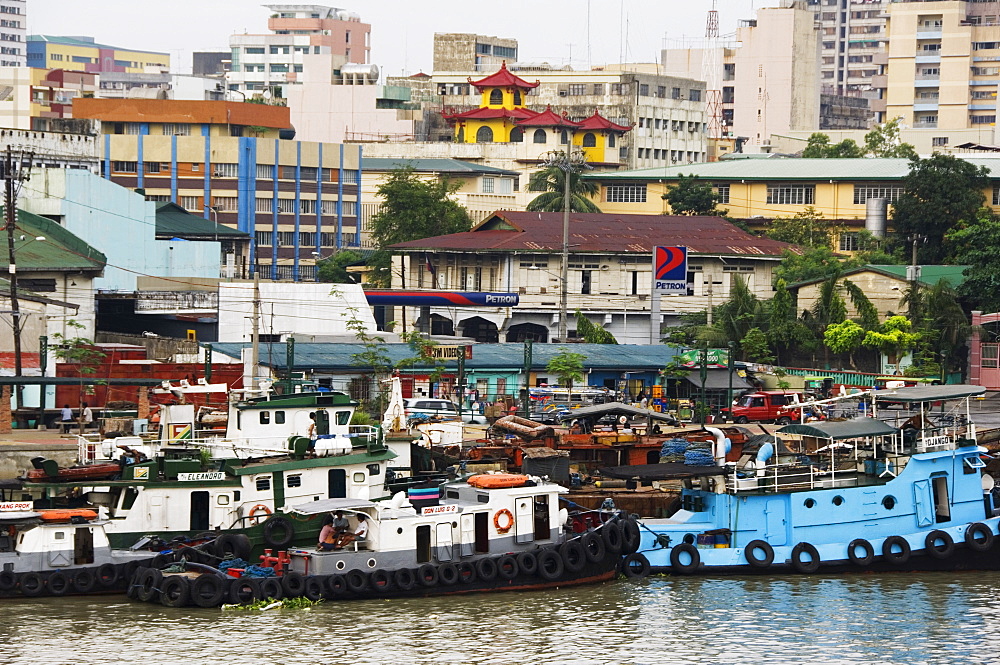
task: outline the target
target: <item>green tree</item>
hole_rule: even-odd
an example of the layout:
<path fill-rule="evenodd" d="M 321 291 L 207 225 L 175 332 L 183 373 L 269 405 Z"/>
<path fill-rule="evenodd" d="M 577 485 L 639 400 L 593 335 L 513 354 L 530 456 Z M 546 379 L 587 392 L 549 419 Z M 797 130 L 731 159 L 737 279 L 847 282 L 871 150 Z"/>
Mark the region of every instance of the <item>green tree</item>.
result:
<path fill-rule="evenodd" d="M 525 210 L 536 212 L 561 212 L 565 210 L 565 195 L 566 171 L 556 166 L 547 166 L 531 174 L 527 189 L 531 192 L 544 192 L 528 203 Z M 596 182 L 582 179 L 580 171 L 573 169 L 569 178 L 571 212 L 588 213 L 601 213 L 599 207 L 591 200 L 600 194 L 599 186 Z"/>
<path fill-rule="evenodd" d="M 355 265 L 362 261 L 362 256 L 358 253 L 351 250 L 342 250 L 327 258 L 321 261 L 317 265 L 317 281 L 325 283 L 334 283 L 347 284 L 354 283 L 353 277 L 346 269 L 348 266 Z"/>
<path fill-rule="evenodd" d="M 861 265 L 856 259 L 846 259 L 835 254 L 828 245 L 815 245 L 804 250 L 801 254 L 787 249 L 783 254 L 783 259 L 774 271 L 776 279 L 783 279 L 788 284 L 795 284 L 806 281 L 827 278 L 832 275 L 839 275 L 844 271 Z"/>
<path fill-rule="evenodd" d="M 815 131 L 807 141 L 807 145 L 802 154 L 802 158 L 856 158 L 864 156 L 864 150 L 852 139 L 845 139 L 836 144 L 831 144 L 829 135 Z"/>
<path fill-rule="evenodd" d="M 559 353 L 551 357 L 545 368 L 557 377 L 559 385 L 571 389 L 574 383 L 584 379 L 584 363 L 586 355 L 570 351 L 565 347 L 559 347 Z"/>
<path fill-rule="evenodd" d="M 887 355 L 896 356 L 896 371 L 898 372 L 903 355 L 915 347 L 920 338 L 919 334 L 911 332 L 912 324 L 908 317 L 896 315 L 888 318 L 878 331 L 867 331 L 862 345 L 876 349 Z"/>
<path fill-rule="evenodd" d="M 773 219 L 767 231 L 767 236 L 772 239 L 805 247 L 825 246 L 829 248 L 833 246 L 833 241 L 842 230 L 841 226 L 824 221 L 822 212 L 817 210 L 813 206 L 809 206 L 789 218 L 778 217 Z"/>
<path fill-rule="evenodd" d="M 466 209 L 449 197 L 460 186 L 445 179 L 427 182 L 418 176 L 412 166 L 405 166 L 391 172 L 376 191 L 383 202 L 371 220 L 371 233 L 377 250 L 369 262 L 373 269 L 372 282 L 379 286 L 388 287 L 390 282 L 390 253 L 386 248 L 392 244 L 470 230 L 472 222 Z"/>
<path fill-rule="evenodd" d="M 775 296 L 771 299 L 768 315 L 767 337 L 771 347 L 775 351 L 776 361 L 780 364 L 787 361 L 783 359 L 782 351 L 797 347 L 810 347 L 815 343 L 811 332 L 796 316 L 794 299 L 784 280 L 779 278 L 775 284 Z"/>
<path fill-rule="evenodd" d="M 740 342 L 740 350 L 744 360 L 752 362 L 763 363 L 770 363 L 774 361 L 775 357 L 772 353 L 768 339 L 765 333 L 759 327 L 754 327 L 749 329 Z"/>
<path fill-rule="evenodd" d="M 824 343 L 828 349 L 837 354 L 848 354 L 851 369 L 857 369 L 853 354 L 862 344 L 866 335 L 866 330 L 855 321 L 847 320 L 837 323 L 828 325 L 824 333 Z"/>
<path fill-rule="evenodd" d="M 584 339 L 586 343 L 607 344 L 619 344 L 613 334 L 609 332 L 602 327 L 591 323 L 581 311 L 577 310 L 575 313 L 577 324 L 577 334 Z"/>
<path fill-rule="evenodd" d="M 694 174 L 686 176 L 680 173 L 677 182 L 662 197 L 669 205 L 673 215 L 695 215 L 704 216 L 723 215 L 727 214 L 727 210 L 717 210 L 719 196 L 710 183 L 702 181 Z"/>
<path fill-rule="evenodd" d="M 847 279 L 843 279 L 842 285 L 858 314 L 858 321 L 864 330 L 873 330 L 878 327 L 880 318 L 878 310 L 859 286 Z"/>
<path fill-rule="evenodd" d="M 965 278 L 957 290 L 958 295 L 968 304 L 969 308 L 989 312 L 1000 311 L 1000 228 L 1000 220 L 991 214 L 980 214 L 974 222 L 949 232 L 947 239 L 955 263 L 968 266 L 963 273 Z"/>
<path fill-rule="evenodd" d="M 392 363 L 385 340 L 381 337 L 370 333 L 366 322 L 360 318 L 360 309 L 349 305 L 341 315 L 346 319 L 345 327 L 353 333 L 362 350 L 351 355 L 352 364 L 358 366 L 365 374 L 366 381 L 359 394 L 354 395 L 368 411 L 379 416 L 385 409 L 387 401 L 381 380 L 387 378 L 392 369 Z M 335 287 L 330 295 L 340 295 Z"/>
<path fill-rule="evenodd" d="M 902 142 L 900 135 L 899 118 L 895 118 L 875 127 L 866 134 L 864 152 L 867 156 L 886 158 L 899 158 L 914 159 L 918 157 L 913 145 Z"/>
<path fill-rule="evenodd" d="M 910 161 L 910 171 L 903 179 L 904 191 L 892 205 L 892 221 L 897 232 L 905 241 L 915 234 L 926 241 L 919 244 L 919 261 L 923 263 L 940 263 L 946 255 L 944 240 L 946 233 L 964 223 L 974 223 L 985 200 L 984 190 L 989 186 L 989 169 L 950 155 L 935 154 L 926 159 L 915 158 Z"/>
<path fill-rule="evenodd" d="M 66 323 L 67 328 L 72 329 L 73 333 L 53 333 L 54 347 L 54 355 L 61 361 L 72 365 L 76 370 L 81 380 L 79 393 L 80 399 L 79 407 L 82 413 L 83 395 L 95 393 L 92 385 L 84 385 L 83 379 L 96 373 L 98 367 L 107 354 L 102 351 L 90 339 L 77 334 L 86 327 L 74 319 L 69 319 Z M 84 434 L 84 424 L 81 418 L 79 422 L 79 433 Z M 102 380 L 97 383 L 107 383 Z"/>
<path fill-rule="evenodd" d="M 714 314 L 714 326 L 721 334 L 721 339 L 703 339 L 714 345 L 724 346 L 727 342 L 732 341 L 740 345 L 741 354 L 745 355 L 742 345 L 745 337 L 752 328 L 759 328 L 766 324 L 766 317 L 762 304 L 751 291 L 746 281 L 738 275 L 734 275 L 731 284 L 729 299 L 716 308 Z"/>

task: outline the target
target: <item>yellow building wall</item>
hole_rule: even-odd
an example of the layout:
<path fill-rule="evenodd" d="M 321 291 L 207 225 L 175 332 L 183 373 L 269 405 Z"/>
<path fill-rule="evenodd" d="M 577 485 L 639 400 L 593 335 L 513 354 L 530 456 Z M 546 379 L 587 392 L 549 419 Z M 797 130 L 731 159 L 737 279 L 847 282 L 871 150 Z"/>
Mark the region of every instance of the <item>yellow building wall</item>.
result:
<path fill-rule="evenodd" d="M 67 45 L 49 42 L 46 47 L 47 59 L 46 66 L 53 69 L 84 70 L 87 64 L 97 64 L 101 49 L 95 46 Z M 128 50 L 115 49 L 113 52 L 115 61 L 125 61 L 135 64 L 125 67 L 126 73 L 142 73 L 148 65 L 169 68 L 170 64 L 170 58 L 168 54 Z M 73 57 L 88 58 L 88 63 L 74 62 Z"/>

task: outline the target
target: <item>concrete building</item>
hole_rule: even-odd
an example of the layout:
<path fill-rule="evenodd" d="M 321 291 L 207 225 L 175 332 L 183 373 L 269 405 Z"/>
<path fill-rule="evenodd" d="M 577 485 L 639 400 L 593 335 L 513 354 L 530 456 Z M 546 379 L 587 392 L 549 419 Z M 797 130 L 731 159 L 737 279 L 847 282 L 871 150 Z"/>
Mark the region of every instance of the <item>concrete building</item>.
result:
<path fill-rule="evenodd" d="M 464 33 L 435 33 L 433 45 L 433 70 L 442 72 L 465 71 L 487 73 L 495 71 L 504 63 L 516 63 L 518 59 L 518 41 L 513 39 Z"/>
<path fill-rule="evenodd" d="M 149 68 L 170 70 L 170 56 L 166 53 L 122 48 L 98 43 L 92 37 L 39 35 L 29 35 L 27 39 L 27 66 L 45 69 L 55 69 L 64 68 L 92 73 L 111 72 L 141 73 Z"/>
<path fill-rule="evenodd" d="M 6 90 L 6 94 L 0 93 L 0 126 L 13 129 L 47 131 L 65 131 L 73 125 L 64 121 L 71 119 L 74 100 L 84 95 L 93 95 L 97 88 L 97 75 L 60 69 L 49 70 L 24 67 L 0 67 L 0 89 Z"/>
<path fill-rule="evenodd" d="M 192 52 L 192 76 L 223 77 L 230 70 L 231 58 L 231 51 L 222 51 L 218 52 Z"/>
<path fill-rule="evenodd" d="M 213 100 L 225 100 L 227 96 L 224 82 L 221 78 L 215 77 L 175 74 L 165 71 L 158 72 L 134 73 L 101 73 L 97 97 L 109 99 L 119 98 L 142 99 Z"/>
<path fill-rule="evenodd" d="M 100 142 L 96 136 L 76 133 L 0 129 L 0 152 L 8 149 L 23 150 L 34 155 L 33 165 L 44 169 L 80 169 L 98 174 L 101 161 Z"/>
<path fill-rule="evenodd" d="M 27 65 L 26 0 L 3 0 L 0 4 L 0 67 L 22 67 Z"/>
<path fill-rule="evenodd" d="M 873 81 L 874 77 L 882 75 L 882 67 L 885 63 L 886 29 L 886 14 L 890 7 L 890 0 L 808 0 L 808 7 L 814 11 L 821 30 L 821 81 L 823 94 L 856 97 L 868 99 L 874 112 L 881 113 L 885 111 L 884 102 L 880 97 L 878 81 Z"/>
<path fill-rule="evenodd" d="M 272 34 L 237 34 L 230 37 L 231 58 L 230 69 L 226 76 L 229 89 L 247 94 L 262 94 L 267 90 L 270 96 L 281 98 L 286 96 L 288 86 L 296 84 L 303 69 L 303 57 L 308 54 L 326 54 L 336 56 L 339 64 L 350 63 L 369 64 L 370 44 L 370 25 L 362 22 L 357 14 L 322 5 L 294 4 L 264 5 L 273 12 L 268 22 Z"/>

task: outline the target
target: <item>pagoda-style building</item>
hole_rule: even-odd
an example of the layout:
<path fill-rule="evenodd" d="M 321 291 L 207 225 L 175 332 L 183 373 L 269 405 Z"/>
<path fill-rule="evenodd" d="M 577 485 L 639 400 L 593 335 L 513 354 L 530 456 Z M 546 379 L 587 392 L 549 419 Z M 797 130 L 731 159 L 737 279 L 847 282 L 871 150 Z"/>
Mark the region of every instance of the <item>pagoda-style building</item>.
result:
<path fill-rule="evenodd" d="M 540 113 L 527 108 L 524 103 L 529 91 L 538 86 L 539 82 L 530 83 L 510 72 L 504 62 L 499 71 L 477 81 L 468 78 L 469 83 L 481 93 L 481 107 L 463 112 L 443 113 L 444 118 L 454 124 L 456 143 L 519 143 L 527 141 L 537 146 L 540 153 L 563 149 L 571 136 L 572 145 L 582 150 L 588 164 L 618 163 L 617 144 L 619 136 L 632 128 L 619 125 L 603 117 L 596 111 L 589 117 L 579 122 L 572 121 L 548 108 Z"/>

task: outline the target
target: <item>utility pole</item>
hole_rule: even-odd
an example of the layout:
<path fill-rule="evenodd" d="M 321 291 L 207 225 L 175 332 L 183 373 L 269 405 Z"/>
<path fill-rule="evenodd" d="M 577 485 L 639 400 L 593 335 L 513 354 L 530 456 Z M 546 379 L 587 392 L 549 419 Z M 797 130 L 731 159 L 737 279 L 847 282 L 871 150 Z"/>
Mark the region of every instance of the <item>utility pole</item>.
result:
<path fill-rule="evenodd" d="M 253 308 L 252 331 L 251 366 L 251 384 L 248 389 L 254 390 L 256 386 L 259 369 L 259 341 L 260 319 L 260 302 L 259 279 L 259 271 L 254 270 L 254 277 Z"/>
<path fill-rule="evenodd" d="M 16 202 L 21 183 L 27 178 L 23 166 L 23 151 L 16 164 L 9 146 L 4 159 L 5 194 L 4 199 L 5 226 L 7 233 L 11 310 L 13 334 L 13 346 L 15 366 L 15 376 L 19 377 L 23 375 L 21 340 L 21 335 L 23 328 L 18 296 L 18 279 L 16 270 L 15 247 L 15 232 L 17 217 Z M 23 386 L 18 385 L 16 391 L 18 408 L 22 408 Z M 29 167 L 33 156 L 29 153 L 27 158 Z"/>

